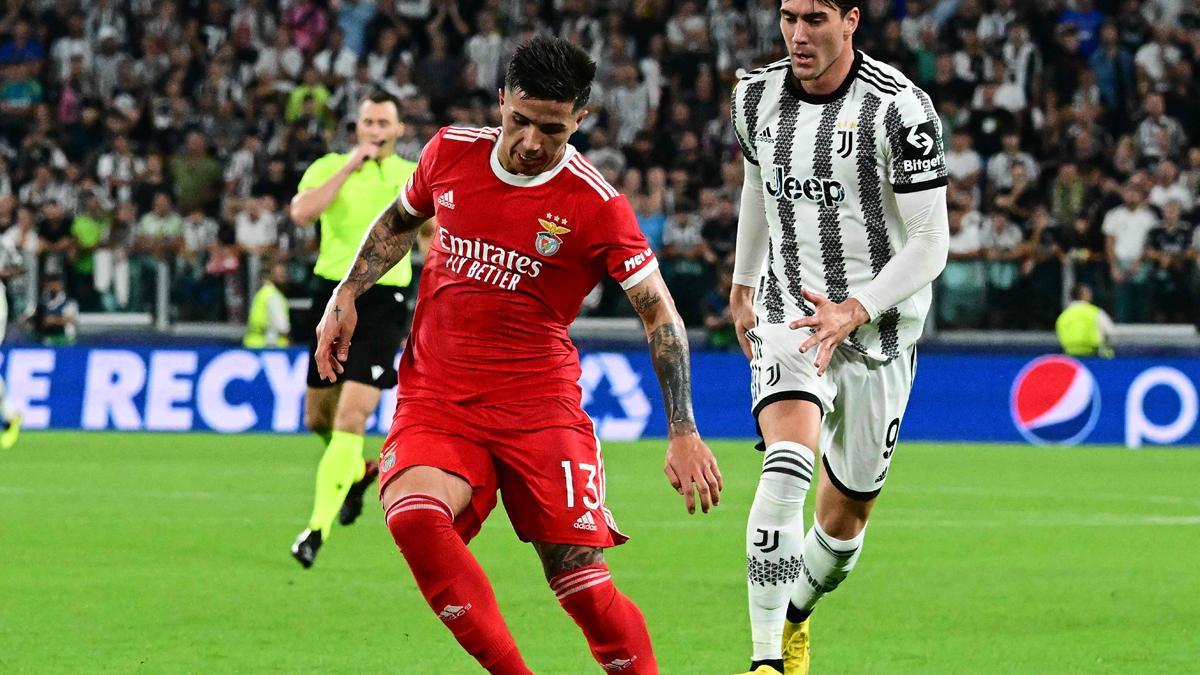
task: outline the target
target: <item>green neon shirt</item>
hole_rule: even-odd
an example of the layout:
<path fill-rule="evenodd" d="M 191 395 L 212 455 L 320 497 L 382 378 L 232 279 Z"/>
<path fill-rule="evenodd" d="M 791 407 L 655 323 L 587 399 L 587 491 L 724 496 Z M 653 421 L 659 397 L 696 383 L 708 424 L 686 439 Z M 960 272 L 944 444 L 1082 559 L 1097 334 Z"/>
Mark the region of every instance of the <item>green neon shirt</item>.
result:
<path fill-rule="evenodd" d="M 1066 354 L 1074 356 L 1084 356 L 1095 355 L 1104 344 L 1099 322 L 1099 308 L 1089 303 L 1076 302 L 1071 304 L 1061 313 L 1056 322 L 1056 331 Z"/>
<path fill-rule="evenodd" d="M 359 246 L 369 226 L 380 212 L 392 203 L 417 167 L 414 163 L 392 155 L 379 162 L 369 161 L 348 177 L 329 206 L 320 216 L 321 228 L 320 248 L 314 272 L 318 276 L 331 281 L 340 281 L 348 271 L 355 258 Z M 298 186 L 298 192 L 319 187 L 336 174 L 349 158 L 349 154 L 330 153 L 315 161 L 304 174 Z M 410 284 L 412 276 L 410 253 L 376 282 L 381 285 L 404 287 Z"/>

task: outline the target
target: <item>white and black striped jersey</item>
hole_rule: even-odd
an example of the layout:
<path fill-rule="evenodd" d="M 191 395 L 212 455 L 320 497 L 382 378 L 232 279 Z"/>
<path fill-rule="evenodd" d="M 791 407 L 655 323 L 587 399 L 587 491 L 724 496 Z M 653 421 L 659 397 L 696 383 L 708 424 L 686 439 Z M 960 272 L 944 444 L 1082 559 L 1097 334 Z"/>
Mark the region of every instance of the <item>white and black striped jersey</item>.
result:
<path fill-rule="evenodd" d="M 928 96 L 899 71 L 857 51 L 852 69 L 840 88 L 828 95 L 808 95 L 792 74 L 787 58 L 750 72 L 736 85 L 732 109 L 733 124 L 747 164 L 748 177 L 760 174 L 769 236 L 767 263 L 757 285 L 755 308 L 759 322 L 781 324 L 814 312 L 800 294 L 804 286 L 841 303 L 864 288 L 909 238 L 894 195 L 937 188 L 947 184 L 940 120 Z M 877 361 L 890 361 L 918 339 L 932 298 L 929 284 L 912 296 L 856 330 L 845 345 Z"/>

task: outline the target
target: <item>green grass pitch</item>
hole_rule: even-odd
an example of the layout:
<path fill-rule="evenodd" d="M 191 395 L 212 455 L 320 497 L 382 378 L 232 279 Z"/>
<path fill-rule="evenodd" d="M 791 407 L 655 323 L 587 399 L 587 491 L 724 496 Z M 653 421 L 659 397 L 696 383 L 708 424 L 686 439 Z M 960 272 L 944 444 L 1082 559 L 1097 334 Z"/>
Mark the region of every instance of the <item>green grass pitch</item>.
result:
<path fill-rule="evenodd" d="M 320 672 L 477 673 L 424 603 L 374 507 L 352 528 L 336 530 L 312 570 L 301 570 L 287 550 L 307 516 L 318 443 L 304 436 L 27 433 L 15 449 L 0 454 L 0 672 Z M 1200 452 L 1193 450 L 1043 449 L 1026 447 L 902 443 L 857 570 L 816 612 L 813 627 L 814 673 L 1195 673 L 1200 652 Z M 743 562 L 744 521 L 761 461 L 748 442 L 714 442 L 728 486 L 714 514 L 688 516 L 661 474 L 663 442 L 608 443 L 609 504 L 632 541 L 608 556 L 616 582 L 647 614 L 663 673 L 735 673 L 748 663 Z M 499 510 L 472 547 L 491 577 L 507 620 L 531 667 L 538 673 L 596 673 L 583 640 L 545 585 L 533 550 L 517 542 Z"/>

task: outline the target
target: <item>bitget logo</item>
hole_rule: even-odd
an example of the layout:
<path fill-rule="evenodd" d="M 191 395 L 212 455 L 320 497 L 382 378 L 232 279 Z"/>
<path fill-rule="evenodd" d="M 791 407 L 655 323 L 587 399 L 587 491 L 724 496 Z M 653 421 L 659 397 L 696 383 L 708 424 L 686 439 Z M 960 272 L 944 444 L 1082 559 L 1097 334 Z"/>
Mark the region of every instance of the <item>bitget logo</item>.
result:
<path fill-rule="evenodd" d="M 1101 406 L 1100 392 L 1096 380 L 1086 366 L 1073 358 L 1062 356 L 1046 356 L 1034 360 L 1025 366 L 1017 376 L 1013 384 L 1010 397 L 1011 416 L 1017 429 L 1028 442 L 1039 444 L 1073 445 L 1086 439 L 1098 422 Z"/>

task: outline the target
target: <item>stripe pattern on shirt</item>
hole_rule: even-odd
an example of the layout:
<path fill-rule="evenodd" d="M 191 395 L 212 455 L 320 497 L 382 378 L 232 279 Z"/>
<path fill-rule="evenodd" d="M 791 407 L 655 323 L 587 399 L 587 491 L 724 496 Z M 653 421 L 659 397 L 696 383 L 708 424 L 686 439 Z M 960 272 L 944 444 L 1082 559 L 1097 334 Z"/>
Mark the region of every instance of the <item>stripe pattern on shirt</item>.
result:
<path fill-rule="evenodd" d="M 593 165 L 580 155 L 576 153 L 567 163 L 566 168 L 594 189 L 605 202 L 620 195 L 617 191 L 610 185 Z"/>
<path fill-rule="evenodd" d="M 897 94 L 906 87 L 876 66 L 871 59 L 864 58 L 861 64 L 857 75 L 858 79 L 870 85 L 886 95 L 893 96 Z"/>
<path fill-rule="evenodd" d="M 442 137 L 446 139 L 464 142 L 474 142 L 478 140 L 494 140 L 498 139 L 500 133 L 500 129 L 495 127 L 473 128 L 450 126 Z"/>
<path fill-rule="evenodd" d="M 864 215 L 872 275 L 877 276 L 893 255 L 882 205 L 882 187 L 875 163 L 875 119 L 882 101 L 872 94 L 867 94 L 862 103 L 858 125 L 859 141 L 857 160 L 860 204 Z M 900 313 L 894 307 L 885 312 L 879 323 L 881 345 L 887 357 L 892 358 L 898 354 L 897 321 Z"/>
<path fill-rule="evenodd" d="M 766 81 L 756 81 L 747 85 L 746 94 L 744 100 L 744 115 L 746 119 L 746 137 L 743 142 L 743 150 L 748 146 L 751 150 L 747 156 L 753 164 L 758 165 L 760 160 L 753 151 L 759 118 L 759 108 L 766 85 Z"/>
<path fill-rule="evenodd" d="M 785 280 L 789 292 L 806 315 L 812 316 L 814 311 L 802 297 L 802 280 L 795 217 L 795 205 L 790 199 L 777 199 L 776 203 L 783 236 L 780 252 L 784 260 Z M 792 160 L 793 142 L 799 114 L 800 100 L 786 90 L 782 95 L 780 110 L 779 127 L 777 131 L 774 158 L 775 165 L 781 168 L 783 176 L 790 176 L 792 172 Z"/>
<path fill-rule="evenodd" d="M 821 203 L 818 213 L 818 236 L 821 249 L 827 297 L 832 301 L 838 303 L 844 302 L 848 296 L 848 287 L 845 258 L 837 207 Z M 845 101 L 845 96 L 824 106 L 813 150 L 813 172 L 817 179 L 831 179 L 833 175 L 832 164 L 834 127 Z"/>
<path fill-rule="evenodd" d="M 781 284 L 771 263 L 775 260 L 774 240 L 770 239 L 768 245 L 768 262 L 766 276 L 765 290 L 763 296 L 763 304 L 767 312 L 767 322 L 771 324 L 779 324 L 784 322 L 785 315 Z"/>
<path fill-rule="evenodd" d="M 912 182 L 908 173 L 902 170 L 902 159 L 899 150 L 902 146 L 903 124 L 900 112 L 894 101 L 888 104 L 884 119 L 885 127 L 892 158 L 892 185 L 906 185 Z"/>

